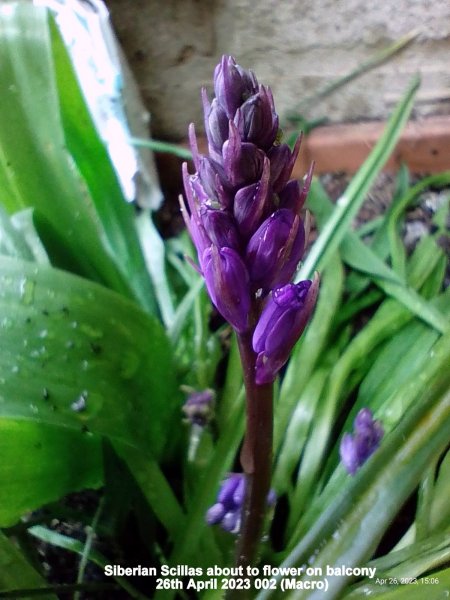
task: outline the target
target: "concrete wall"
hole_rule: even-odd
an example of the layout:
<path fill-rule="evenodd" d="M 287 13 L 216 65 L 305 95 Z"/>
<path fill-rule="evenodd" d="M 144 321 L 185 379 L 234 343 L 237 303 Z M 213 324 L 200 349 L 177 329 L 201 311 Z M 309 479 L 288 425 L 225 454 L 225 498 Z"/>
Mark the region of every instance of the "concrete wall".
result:
<path fill-rule="evenodd" d="M 255 71 L 260 82 L 272 86 L 278 111 L 282 117 L 299 106 L 301 99 L 320 89 L 334 78 L 345 74 L 413 29 L 420 29 L 419 37 L 396 58 L 359 78 L 325 100 L 314 104 L 306 113 L 309 118 L 325 116 L 334 122 L 385 118 L 406 87 L 412 74 L 418 71 L 422 73 L 422 85 L 416 105 L 416 115 L 450 114 L 450 0 L 313 0 L 260 0 L 107 0 L 114 26 L 140 86 L 146 104 L 152 115 L 152 128 L 155 136 L 176 140 L 185 137 L 188 123 L 194 121 L 201 127 L 200 87 L 204 85 L 211 89 L 212 70 L 223 53 L 234 55 L 240 64 Z"/>

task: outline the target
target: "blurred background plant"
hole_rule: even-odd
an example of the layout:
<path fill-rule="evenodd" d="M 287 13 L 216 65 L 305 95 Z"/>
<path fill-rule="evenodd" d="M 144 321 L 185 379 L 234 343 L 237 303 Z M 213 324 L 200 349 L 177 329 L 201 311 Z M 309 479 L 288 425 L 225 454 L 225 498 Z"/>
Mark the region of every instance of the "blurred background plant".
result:
<path fill-rule="evenodd" d="M 104 564 L 147 565 L 232 566 L 235 538 L 204 519 L 228 473 L 234 470 L 244 430 L 242 378 L 235 339 L 209 304 L 199 275 L 185 263 L 184 255 L 195 256 L 185 232 L 163 242 L 153 225 L 149 206 L 130 204 L 84 100 L 59 31 L 47 10 L 25 1 L 0 5 L 0 56 L 2 110 L 0 114 L 0 324 L 2 343 L 0 358 L 0 595 L 7 597 L 105 597 L 162 598 L 187 597 L 182 591 L 155 591 L 153 578 L 102 577 Z M 390 118 L 383 136 L 334 206 L 320 179 L 314 179 L 308 201 L 319 234 L 297 276 L 300 281 L 319 269 L 323 282 L 314 318 L 276 385 L 273 489 L 278 497 L 261 551 L 261 564 L 292 566 L 375 566 L 386 584 L 343 576 L 331 578 L 326 598 L 378 596 L 385 598 L 441 598 L 450 588 L 450 451 L 450 334 L 449 327 L 450 297 L 445 285 L 447 261 L 441 242 L 446 233 L 450 171 L 413 181 L 402 167 L 388 211 L 371 221 L 352 224 L 378 174 L 392 152 L 411 111 L 419 82 L 415 78 Z M 339 442 L 361 408 L 368 408 L 384 427 L 383 442 L 366 464 L 351 477 L 339 462 Z M 443 190 L 431 214 L 429 232 L 408 252 L 402 236 L 405 215 L 430 190 Z M 214 403 L 194 415 L 181 390 L 182 384 L 193 394 L 214 389 Z M 69 580 L 60 572 L 62 560 L 51 566 L 54 547 L 77 557 Z M 319 598 L 306 588 L 282 595 L 294 598 Z M 281 591 L 261 590 L 256 598 L 280 597 Z M 219 589 L 198 594 L 207 600 L 221 597 Z M 417 586 L 399 584 L 407 578 L 418 578 Z M 433 576 L 433 586 L 421 582 L 424 575 Z"/>

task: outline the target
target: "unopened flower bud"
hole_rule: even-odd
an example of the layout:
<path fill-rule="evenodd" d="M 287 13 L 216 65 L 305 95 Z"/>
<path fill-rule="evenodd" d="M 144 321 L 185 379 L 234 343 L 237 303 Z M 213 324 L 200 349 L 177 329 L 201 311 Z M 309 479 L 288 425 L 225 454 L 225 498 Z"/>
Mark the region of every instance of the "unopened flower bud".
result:
<path fill-rule="evenodd" d="M 258 385 L 272 382 L 281 368 L 286 362 L 293 347 L 302 333 L 312 313 L 315 303 L 318 290 L 319 280 L 317 275 L 313 281 L 306 280 L 296 284 L 288 284 L 274 290 L 268 299 L 257 324 L 253 336 L 253 348 L 257 355 L 255 380 Z"/>
<path fill-rule="evenodd" d="M 266 215 L 270 206 L 269 187 L 270 164 L 267 158 L 265 158 L 263 172 L 259 182 L 242 188 L 236 193 L 234 201 L 234 216 L 238 224 L 239 230 L 244 239 L 248 239 L 251 235 L 259 226 Z"/>
<path fill-rule="evenodd" d="M 224 143 L 222 152 L 223 160 L 223 166 L 226 177 L 233 188 L 240 187 L 258 181 L 262 174 L 265 156 L 263 151 L 257 148 L 254 144 L 242 141 L 238 131 L 233 122 L 230 122 L 229 133 L 229 139 Z"/>
<path fill-rule="evenodd" d="M 290 281 L 295 271 L 304 249 L 305 234 L 303 225 L 299 216 L 287 209 L 279 209 L 263 222 L 248 243 L 246 255 L 246 263 L 248 264 L 250 277 L 255 289 L 269 290 L 276 286 L 284 285 Z"/>
<path fill-rule="evenodd" d="M 275 140 L 278 132 L 279 123 L 278 116 L 275 111 L 273 98 L 270 89 L 260 85 L 258 93 L 252 96 L 237 110 L 234 118 L 234 122 L 238 129 L 241 136 L 244 141 L 251 142 L 263 149 L 267 150 L 271 147 Z"/>
<path fill-rule="evenodd" d="M 214 304 L 222 316 L 239 332 L 247 331 L 250 306 L 249 276 L 246 267 L 238 253 L 233 248 L 218 248 L 213 245 L 203 253 L 201 264 L 207 289 Z"/>
<path fill-rule="evenodd" d="M 256 78 L 252 72 L 242 69 L 231 56 L 223 56 L 220 63 L 216 67 L 214 75 L 214 87 L 215 95 L 219 102 L 224 108 L 229 118 L 232 119 L 236 111 L 248 97 L 256 93 L 258 89 L 258 84 Z"/>
<path fill-rule="evenodd" d="M 268 155 L 271 165 L 271 184 L 274 192 L 277 193 L 283 189 L 290 177 L 299 152 L 302 137 L 299 136 L 292 152 L 290 150 L 288 144 L 282 144 L 274 146 L 268 151 Z"/>
<path fill-rule="evenodd" d="M 353 434 L 345 433 L 341 441 L 340 448 L 340 454 L 342 463 L 349 474 L 354 475 L 357 471 L 377 449 L 380 443 L 384 433 L 381 422 L 373 419 L 372 412 L 367 407 L 359 411 L 354 421 L 354 429 Z"/>
<path fill-rule="evenodd" d="M 206 512 L 206 522 L 210 525 L 220 524 L 223 529 L 227 531 L 235 534 L 239 533 L 241 522 L 241 514 L 245 498 L 246 486 L 246 480 L 244 474 L 240 473 L 230 473 L 222 484 L 217 496 L 217 502 Z M 267 506 L 273 506 L 276 501 L 276 496 L 274 491 L 270 490 L 267 499 Z"/>
<path fill-rule="evenodd" d="M 206 94 L 206 90 L 202 89 L 202 95 L 205 117 L 205 131 L 208 139 L 210 155 L 216 160 L 220 159 L 223 144 L 228 139 L 229 120 L 224 108 L 219 103 L 216 98 L 210 104 Z"/>
<path fill-rule="evenodd" d="M 182 408 L 182 410 L 188 422 L 189 422 L 193 425 L 197 425 L 204 428 L 212 419 L 214 406 L 214 392 L 209 389 L 201 391 L 191 391 L 186 400 Z"/>

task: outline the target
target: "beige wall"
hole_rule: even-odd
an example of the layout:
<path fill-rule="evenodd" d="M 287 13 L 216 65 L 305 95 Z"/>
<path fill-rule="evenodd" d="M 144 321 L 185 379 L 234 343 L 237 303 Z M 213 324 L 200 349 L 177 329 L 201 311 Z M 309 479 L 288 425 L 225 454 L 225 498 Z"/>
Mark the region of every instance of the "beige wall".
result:
<path fill-rule="evenodd" d="M 213 69 L 222 53 L 233 54 L 241 65 L 255 71 L 260 82 L 272 86 L 278 111 L 282 116 L 296 108 L 301 98 L 311 94 L 336 77 L 343 75 L 411 30 L 419 28 L 419 37 L 396 58 L 361 77 L 327 99 L 315 104 L 307 113 L 308 118 L 326 116 L 333 122 L 380 118 L 386 117 L 406 86 L 412 74 L 418 71 L 422 73 L 422 85 L 416 105 L 416 115 L 437 114 L 450 114 L 450 0 L 381 0 L 375 1 L 353 0 L 260 0 L 107 0 L 114 25 L 142 91 L 145 102 L 152 115 L 154 135 L 168 139 L 179 139 L 186 136 L 187 124 L 191 121 L 201 124 L 200 86 L 205 85 L 210 89 Z"/>

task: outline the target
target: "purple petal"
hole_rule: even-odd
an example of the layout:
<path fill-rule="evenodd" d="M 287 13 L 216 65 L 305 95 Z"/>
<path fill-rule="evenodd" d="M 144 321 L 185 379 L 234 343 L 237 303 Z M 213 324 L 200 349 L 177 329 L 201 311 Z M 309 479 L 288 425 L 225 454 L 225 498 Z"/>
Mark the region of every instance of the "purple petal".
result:
<path fill-rule="evenodd" d="M 317 275 L 312 282 L 304 280 L 298 284 L 289 284 L 275 290 L 268 299 L 253 334 L 253 349 L 257 352 L 256 371 L 255 381 L 259 385 L 273 381 L 281 368 L 286 362 L 293 347 L 301 335 L 313 311 L 318 291 L 319 280 Z"/>
<path fill-rule="evenodd" d="M 216 67 L 214 75 L 214 88 L 216 97 L 218 101 L 224 108 L 229 118 L 231 119 L 240 105 L 251 95 L 257 91 L 258 87 L 257 81 L 253 73 L 245 70 L 237 64 L 234 58 L 230 56 L 223 56 L 220 63 Z"/>
<path fill-rule="evenodd" d="M 208 509 L 205 519 L 208 525 L 213 525 L 217 524 L 221 522 L 226 512 L 224 506 L 219 502 Z"/>
<path fill-rule="evenodd" d="M 219 249 L 212 245 L 204 254 L 202 258 L 202 268 L 207 289 L 212 300 L 218 310 L 227 321 L 239 332 L 247 331 L 250 306 L 249 276 L 246 267 L 238 253 L 234 250 L 226 247 Z"/>
<path fill-rule="evenodd" d="M 262 221 L 268 211 L 270 198 L 269 189 L 269 175 L 270 165 L 268 159 L 265 157 L 263 171 L 261 179 L 258 183 L 247 186 L 241 189 L 236 193 L 234 201 L 234 215 L 236 219 L 240 233 L 247 238 L 255 231 Z"/>
<path fill-rule="evenodd" d="M 250 277 L 256 288 L 268 289 L 288 283 L 292 276 L 303 253 L 305 234 L 300 218 L 288 209 L 279 209 L 263 222 L 247 244 L 246 262 L 249 267 Z"/>

